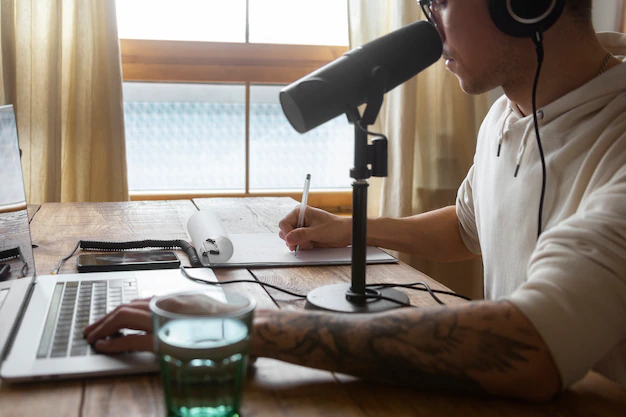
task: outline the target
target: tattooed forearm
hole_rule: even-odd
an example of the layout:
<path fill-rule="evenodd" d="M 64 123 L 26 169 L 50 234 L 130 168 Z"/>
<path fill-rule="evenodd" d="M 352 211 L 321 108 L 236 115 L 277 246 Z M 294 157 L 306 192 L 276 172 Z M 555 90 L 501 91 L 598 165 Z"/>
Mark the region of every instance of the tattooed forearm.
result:
<path fill-rule="evenodd" d="M 388 381 L 417 387 L 440 388 L 468 391 L 494 392 L 503 387 L 502 380 L 513 386 L 525 378 L 525 374 L 534 369 L 539 361 L 552 361 L 541 339 L 519 311 L 510 303 L 475 302 L 460 306 L 417 309 L 401 309 L 370 315 L 351 315 L 305 312 L 262 312 L 256 322 L 253 340 L 253 354 L 271 357 L 308 366 L 351 374 L 365 378 Z"/>

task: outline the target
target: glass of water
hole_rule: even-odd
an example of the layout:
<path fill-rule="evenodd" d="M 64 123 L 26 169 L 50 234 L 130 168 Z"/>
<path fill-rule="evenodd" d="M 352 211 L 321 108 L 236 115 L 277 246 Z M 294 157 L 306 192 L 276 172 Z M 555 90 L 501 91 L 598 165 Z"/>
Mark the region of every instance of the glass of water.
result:
<path fill-rule="evenodd" d="M 240 294 L 211 291 L 197 291 L 154 297 L 150 303 L 154 325 L 155 349 L 158 355 L 168 417 L 238 417 L 248 360 L 250 334 L 256 301 Z"/>

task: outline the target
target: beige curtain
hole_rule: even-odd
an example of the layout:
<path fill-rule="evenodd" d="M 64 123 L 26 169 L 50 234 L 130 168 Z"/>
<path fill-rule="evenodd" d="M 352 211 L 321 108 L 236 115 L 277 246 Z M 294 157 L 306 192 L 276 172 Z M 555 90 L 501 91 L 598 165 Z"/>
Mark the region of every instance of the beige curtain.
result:
<path fill-rule="evenodd" d="M 381 180 L 371 179 L 368 200 L 369 216 L 404 217 L 454 204 L 457 190 L 472 163 L 478 128 L 488 109 L 487 96 L 468 97 L 460 88 L 457 78 L 447 71 L 444 62 L 440 61 L 388 94 L 376 124 L 371 130 L 378 129 L 389 137 L 389 176 Z M 402 0 L 377 1 L 365 0 L 349 0 L 350 32 L 351 47 L 355 47 L 424 17 L 416 1 Z M 480 260 L 450 264 L 426 261 L 407 254 L 397 254 L 399 258 L 458 292 L 473 298 L 482 298 L 482 269 Z"/>
<path fill-rule="evenodd" d="M 1 30 L 1 99 L 6 104 L 13 104 L 16 112 L 28 203 L 32 204 L 57 201 L 119 201 L 128 200 L 122 92 L 121 63 L 114 0 L 0 0 Z"/>

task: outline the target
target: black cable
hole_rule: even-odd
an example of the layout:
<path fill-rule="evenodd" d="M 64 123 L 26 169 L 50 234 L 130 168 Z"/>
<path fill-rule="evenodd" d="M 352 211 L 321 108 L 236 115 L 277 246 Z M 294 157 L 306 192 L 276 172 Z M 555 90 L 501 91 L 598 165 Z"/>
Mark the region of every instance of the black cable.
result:
<path fill-rule="evenodd" d="M 471 299 L 462 295 L 447 291 L 441 290 L 432 290 L 429 285 L 424 282 L 414 282 L 416 283 L 404 284 L 385 283 L 381 284 L 370 284 L 365 286 L 372 289 L 400 287 L 414 290 L 427 291 L 439 305 L 446 305 L 434 294 L 437 293 L 454 296 L 470 301 Z M 299 298 L 306 298 L 307 295 L 296 293 L 285 289 L 275 285 L 256 280 L 236 280 L 224 282 L 215 282 L 206 280 L 192 276 L 187 272 L 187 268 L 182 265 L 180 267 L 182 274 L 187 278 L 196 282 L 217 286 L 238 283 L 252 283 L 260 285 L 264 287 L 268 287 Z M 390 301 L 403 306 L 415 307 L 407 303 L 378 294 L 366 294 L 362 296 L 367 299 L 377 299 Z M 426 287 L 424 288 L 415 287 L 417 284 Z"/>
<path fill-rule="evenodd" d="M 180 264 L 180 268 L 184 276 L 189 279 L 196 282 L 207 284 L 215 286 L 219 286 L 227 284 L 242 283 L 253 283 L 258 284 L 264 287 L 269 287 L 293 296 L 301 298 L 306 298 L 306 295 L 296 293 L 282 288 L 275 285 L 259 281 L 253 280 L 235 280 L 224 282 L 217 282 L 209 281 L 189 275 L 184 266 Z"/>
<path fill-rule="evenodd" d="M 366 285 L 366 287 L 374 289 L 379 288 L 389 288 L 400 287 L 409 289 L 427 291 L 436 302 L 441 305 L 445 305 L 435 294 L 433 290 L 431 289 L 429 285 L 423 282 L 420 282 L 412 284 L 382 284 L 371 286 L 373 285 Z M 414 285 L 421 285 L 425 288 L 418 288 Z"/>
<path fill-rule="evenodd" d="M 414 306 L 408 303 L 388 297 L 378 294 L 367 294 L 366 293 L 365 298 L 371 298 L 377 300 L 383 300 L 391 302 L 393 302 L 402 306 L 405 307 L 417 308 L 417 306 Z"/>
<path fill-rule="evenodd" d="M 25 277 L 28 269 L 28 264 L 24 258 L 20 248 L 18 248 L 19 253 L 19 257 L 23 264 L 20 272 L 21 276 L 21 277 Z"/>
<path fill-rule="evenodd" d="M 538 229 L 537 238 L 538 240 L 542 232 L 542 226 L 543 208 L 546 188 L 547 176 L 546 164 L 543 149 L 541 142 L 537 117 L 536 102 L 536 96 L 539 78 L 544 57 L 542 32 L 538 30 L 533 38 L 537 55 L 537 68 L 532 91 L 532 98 L 533 118 L 537 143 L 542 165 L 542 184 L 538 214 Z"/>
<path fill-rule="evenodd" d="M 58 274 L 63 263 L 71 257 L 72 257 L 82 242 L 80 240 L 76 245 L 71 253 L 65 257 L 60 259 L 57 264 L 57 267 L 50 273 L 53 275 Z"/>
<path fill-rule="evenodd" d="M 360 122 L 362 121 L 358 121 L 358 122 L 354 124 L 363 132 L 371 136 L 378 136 L 383 138 L 387 141 L 387 137 L 383 134 L 381 133 L 377 133 L 369 131 L 362 126 Z"/>
<path fill-rule="evenodd" d="M 461 294 L 456 293 L 449 291 L 442 290 L 432 289 L 426 283 L 422 282 L 414 282 L 416 283 L 404 284 L 369 284 L 365 287 L 372 287 L 377 286 L 380 288 L 387 288 L 400 287 L 415 290 L 422 291 L 426 291 L 432 294 L 433 293 L 452 296 L 460 298 L 468 301 L 472 301 L 472 299 Z M 421 285 L 425 287 L 423 288 L 415 287 L 417 285 Z"/>
<path fill-rule="evenodd" d="M 431 291 L 439 294 L 452 296 L 463 299 L 469 301 L 474 301 L 469 297 L 460 294 L 449 291 L 433 289 Z M 415 290 L 424 291 L 428 291 L 424 288 L 410 287 L 407 286 L 407 288 Z M 428 284 L 421 283 L 417 283 L 420 284 L 426 285 Z"/>

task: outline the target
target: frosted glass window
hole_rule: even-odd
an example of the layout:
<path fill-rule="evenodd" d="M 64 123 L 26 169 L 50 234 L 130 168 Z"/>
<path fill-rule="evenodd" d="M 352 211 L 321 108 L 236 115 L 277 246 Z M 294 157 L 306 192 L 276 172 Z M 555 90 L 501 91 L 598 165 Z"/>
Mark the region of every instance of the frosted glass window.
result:
<path fill-rule="evenodd" d="M 176 40 L 226 42 L 245 42 L 246 24 L 246 0 L 116 0 L 118 32 L 120 38 L 133 39 Z"/>
<path fill-rule="evenodd" d="M 348 46 L 348 29 L 347 0 L 249 0 L 250 14 L 250 30 L 249 39 L 251 43 L 305 44 L 314 45 L 333 45 Z"/>
<path fill-rule="evenodd" d="M 129 190 L 134 191 L 234 191 L 243 192 L 245 188 L 245 85 L 226 85 L 124 82 L 124 107 Z"/>
<path fill-rule="evenodd" d="M 226 85 L 124 82 L 124 104 L 129 188 L 131 192 L 145 191 L 150 192 L 171 191 L 194 192 L 244 192 L 246 171 L 245 148 L 245 87 L 241 85 Z M 349 124 L 345 116 L 340 116 L 303 135 L 296 132 L 285 118 L 278 100 L 279 86 L 252 85 L 250 91 L 249 186 L 251 192 L 265 190 L 300 190 L 308 172 L 312 175 L 312 189 L 349 189 L 352 180 L 348 175 L 354 159 L 353 126 Z"/>
<path fill-rule="evenodd" d="M 300 134 L 293 129 L 284 115 L 277 97 L 282 86 L 274 86 L 252 85 L 250 92 L 250 190 L 302 189 L 306 174 L 312 174 L 311 189 L 334 189 L 349 188 L 352 182 L 349 173 L 354 164 L 354 135 L 353 125 L 349 124 L 345 116 L 340 116 L 304 134 Z"/>

